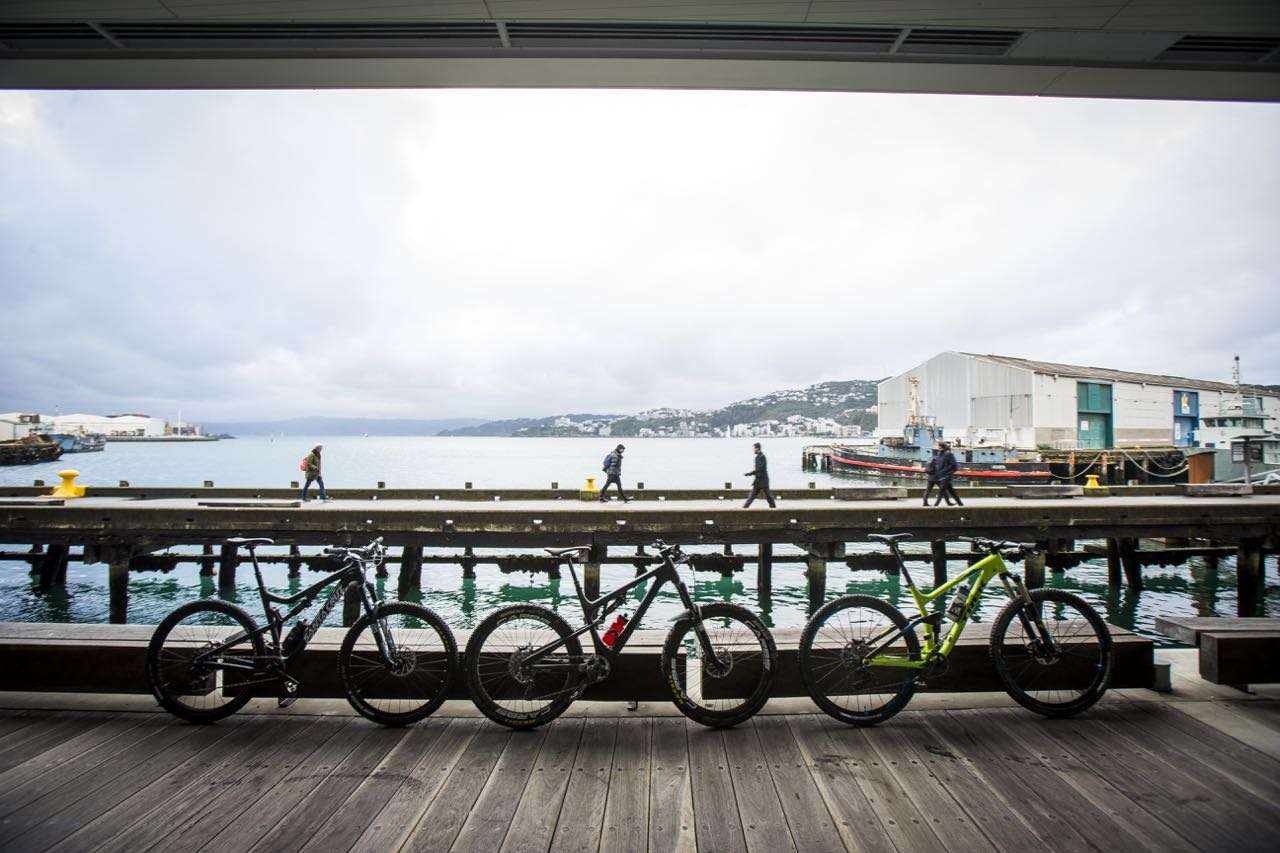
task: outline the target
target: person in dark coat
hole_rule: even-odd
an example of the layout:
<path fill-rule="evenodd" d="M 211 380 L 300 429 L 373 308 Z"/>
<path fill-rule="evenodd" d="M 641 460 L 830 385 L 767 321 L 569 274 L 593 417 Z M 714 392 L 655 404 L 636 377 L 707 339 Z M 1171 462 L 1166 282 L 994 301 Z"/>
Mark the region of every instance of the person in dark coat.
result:
<path fill-rule="evenodd" d="M 316 445 L 305 458 L 303 462 L 305 474 L 305 483 L 302 490 L 301 498 L 304 502 L 308 500 L 308 491 L 313 481 L 319 485 L 319 500 L 328 501 L 321 473 L 321 459 L 322 445 Z"/>
<path fill-rule="evenodd" d="M 925 468 L 927 483 L 926 491 L 923 496 L 923 505 L 928 507 L 930 495 L 938 484 L 938 479 L 937 475 L 939 464 L 940 447 L 934 447 L 931 452 L 931 457 Z"/>
<path fill-rule="evenodd" d="M 603 469 L 606 475 L 606 481 L 601 491 L 599 500 L 603 503 L 607 501 L 605 493 L 610 485 L 616 485 L 618 493 L 623 502 L 629 502 L 629 498 L 625 494 L 621 482 L 621 472 L 623 453 L 625 449 L 624 445 L 620 444 L 605 458 Z"/>
<path fill-rule="evenodd" d="M 756 497 L 762 495 L 767 501 L 770 508 L 775 508 L 776 504 L 769 487 L 769 477 L 767 469 L 767 460 L 759 443 L 755 443 L 753 447 L 755 456 L 753 470 L 744 473 L 753 477 L 752 490 L 743 508 L 749 508 Z"/>
<path fill-rule="evenodd" d="M 945 498 L 948 506 L 952 505 L 952 497 L 958 507 L 963 505 L 952 484 L 952 478 L 958 468 L 958 464 L 948 442 L 941 442 L 941 452 L 938 458 L 937 476 L 940 493 L 934 504 L 935 508 Z"/>

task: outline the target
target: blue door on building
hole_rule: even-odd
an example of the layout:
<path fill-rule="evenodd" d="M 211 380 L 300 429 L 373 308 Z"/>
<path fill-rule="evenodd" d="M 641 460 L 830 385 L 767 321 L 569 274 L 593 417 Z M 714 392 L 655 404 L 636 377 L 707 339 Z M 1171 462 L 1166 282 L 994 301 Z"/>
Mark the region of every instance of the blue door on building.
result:
<path fill-rule="evenodd" d="M 1198 401 L 1198 392 L 1182 390 L 1173 390 L 1173 442 L 1175 446 L 1193 447 L 1197 446 L 1196 433 L 1199 418 Z"/>

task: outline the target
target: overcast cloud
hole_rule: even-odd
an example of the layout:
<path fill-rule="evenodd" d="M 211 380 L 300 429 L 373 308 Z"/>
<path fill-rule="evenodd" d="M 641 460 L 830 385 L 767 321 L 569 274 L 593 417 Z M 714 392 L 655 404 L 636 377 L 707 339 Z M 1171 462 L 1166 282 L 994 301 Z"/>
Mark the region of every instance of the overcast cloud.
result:
<path fill-rule="evenodd" d="M 1280 382 L 1280 106 L 846 94 L 607 91 L 366 91 L 362 92 L 242 92 L 0 93 L 0 410 L 137 411 L 211 421 L 298 416 L 497 417 L 581 411 L 626 412 L 664 404 L 705 408 L 780 388 L 897 373 L 942 350 L 953 349 L 1224 379 L 1239 351 L 1248 381 Z"/>

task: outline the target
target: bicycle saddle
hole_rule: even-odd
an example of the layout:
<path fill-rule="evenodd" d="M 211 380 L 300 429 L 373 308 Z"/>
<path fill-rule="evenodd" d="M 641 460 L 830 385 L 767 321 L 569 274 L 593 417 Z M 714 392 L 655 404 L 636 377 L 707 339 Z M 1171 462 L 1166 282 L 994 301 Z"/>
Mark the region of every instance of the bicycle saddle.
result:
<path fill-rule="evenodd" d="M 232 544 L 238 546 L 246 546 L 252 548 L 261 545 L 273 545 L 275 540 L 268 538 L 254 538 L 236 537 L 225 540 L 227 544 Z"/>
<path fill-rule="evenodd" d="M 550 555 L 556 557 L 561 557 L 572 554 L 579 554 L 585 552 L 589 552 L 592 546 L 572 546 L 574 547 L 556 549 L 552 548 L 543 549 Z"/>
<path fill-rule="evenodd" d="M 903 540 L 909 540 L 913 538 L 913 534 L 909 533 L 885 534 L 876 534 L 872 533 L 867 536 L 868 539 L 887 543 L 894 543 Z"/>

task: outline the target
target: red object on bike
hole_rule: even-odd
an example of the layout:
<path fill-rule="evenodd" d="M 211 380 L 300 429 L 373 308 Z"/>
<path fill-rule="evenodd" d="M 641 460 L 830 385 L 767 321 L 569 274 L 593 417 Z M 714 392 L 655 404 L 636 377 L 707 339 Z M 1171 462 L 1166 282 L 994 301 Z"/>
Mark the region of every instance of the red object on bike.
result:
<path fill-rule="evenodd" d="M 619 615 L 610 626 L 602 638 L 603 643 L 610 648 L 614 645 L 623 629 L 628 621 L 627 615 Z"/>

